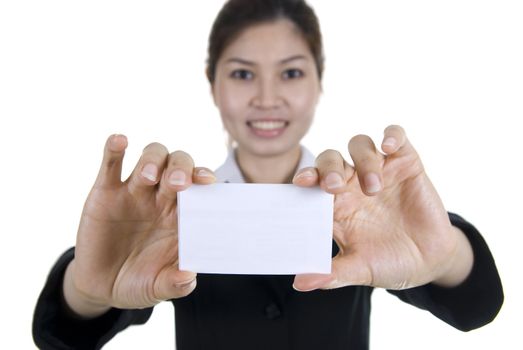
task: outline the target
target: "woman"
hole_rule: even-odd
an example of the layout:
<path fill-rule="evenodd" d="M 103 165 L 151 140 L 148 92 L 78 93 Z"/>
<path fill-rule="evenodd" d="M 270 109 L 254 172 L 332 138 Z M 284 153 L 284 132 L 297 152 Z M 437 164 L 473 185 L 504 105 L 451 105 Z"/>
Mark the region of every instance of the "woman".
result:
<path fill-rule="evenodd" d="M 380 154 L 369 137 L 360 134 L 349 141 L 349 151 L 355 166 L 349 165 L 338 152 L 327 150 L 315 158 L 299 144 L 311 124 L 321 91 L 323 56 L 319 27 L 313 11 L 301 0 L 230 0 L 222 9 L 211 31 L 207 75 L 224 125 L 235 145 L 224 165 L 214 173 L 206 168 L 195 168 L 191 156 L 182 152 L 170 153 L 162 144 L 147 145 L 129 180 L 121 181 L 121 168 L 127 141 L 123 135 L 111 135 L 106 144 L 101 169 L 84 207 L 75 250 L 67 251 L 54 267 L 37 305 L 34 323 L 34 339 L 41 348 L 99 348 L 118 332 L 131 324 L 145 323 L 156 303 L 172 299 L 175 305 L 177 349 L 318 349 L 368 349 L 370 298 L 373 287 L 387 288 L 406 302 L 428 310 L 459 329 L 468 330 L 490 322 L 496 315 L 503 301 L 502 289 L 492 256 L 478 232 L 461 218 L 447 213 L 424 171 L 419 157 L 400 126 L 388 126 L 385 131 Z M 291 183 L 306 187 L 318 186 L 335 196 L 334 219 L 334 258 L 330 275 L 268 276 L 199 275 L 178 269 L 176 195 L 194 183 L 211 184 L 215 182 Z"/>

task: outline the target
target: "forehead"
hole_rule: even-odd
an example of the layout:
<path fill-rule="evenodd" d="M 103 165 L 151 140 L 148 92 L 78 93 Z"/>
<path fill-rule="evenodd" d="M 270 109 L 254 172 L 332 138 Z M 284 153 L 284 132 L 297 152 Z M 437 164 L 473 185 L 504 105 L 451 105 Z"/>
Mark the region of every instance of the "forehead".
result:
<path fill-rule="evenodd" d="M 250 26 L 241 32 L 224 50 L 221 59 L 227 59 L 234 57 L 238 57 L 255 62 L 270 62 L 279 61 L 290 56 L 299 54 L 307 57 L 312 56 L 306 42 L 298 28 L 290 21 L 285 19 L 272 22 L 263 23 Z"/>

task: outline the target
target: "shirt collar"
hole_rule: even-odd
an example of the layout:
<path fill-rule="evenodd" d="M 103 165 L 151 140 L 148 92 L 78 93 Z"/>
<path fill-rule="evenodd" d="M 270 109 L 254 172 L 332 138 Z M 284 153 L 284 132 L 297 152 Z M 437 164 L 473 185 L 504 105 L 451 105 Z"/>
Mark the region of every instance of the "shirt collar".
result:
<path fill-rule="evenodd" d="M 234 149 L 229 151 L 229 152 L 227 157 L 225 161 L 219 168 L 215 170 L 215 174 L 217 178 L 217 182 L 234 183 L 245 183 L 244 179 L 235 158 Z M 314 166 L 315 162 L 315 157 L 308 149 L 301 145 L 301 156 L 299 164 L 297 170 L 301 169 L 305 167 L 310 167 Z"/>

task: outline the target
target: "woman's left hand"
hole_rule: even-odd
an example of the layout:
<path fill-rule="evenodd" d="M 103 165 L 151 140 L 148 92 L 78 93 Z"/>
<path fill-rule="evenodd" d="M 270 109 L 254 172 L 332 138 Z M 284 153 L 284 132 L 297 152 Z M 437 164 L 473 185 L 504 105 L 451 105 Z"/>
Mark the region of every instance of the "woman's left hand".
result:
<path fill-rule="evenodd" d="M 456 286 L 468 276 L 473 264 L 473 253 L 467 238 L 459 229 L 452 226 L 447 213 L 438 194 L 426 174 L 418 154 L 410 143 L 401 127 L 392 125 L 386 128 L 381 147 L 384 153 L 379 152 L 370 138 L 364 135 L 355 136 L 349 143 L 349 151 L 355 166 L 349 165 L 337 151 L 327 150 L 316 159 L 316 168 L 301 169 L 293 180 L 295 184 L 308 187 L 318 185 L 327 192 L 334 194 L 334 238 L 339 248 L 339 254 L 333 259 L 331 275 L 308 274 L 295 276 L 294 288 L 304 291 L 321 288 L 328 289 L 351 285 L 365 285 L 390 289 L 404 289 L 422 285 L 431 282 L 448 287 Z"/>

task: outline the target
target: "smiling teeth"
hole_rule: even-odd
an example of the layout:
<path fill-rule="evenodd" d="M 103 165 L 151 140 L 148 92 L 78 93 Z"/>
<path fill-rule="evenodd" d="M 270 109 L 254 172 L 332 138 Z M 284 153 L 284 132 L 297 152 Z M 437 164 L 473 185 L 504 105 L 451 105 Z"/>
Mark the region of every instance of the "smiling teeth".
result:
<path fill-rule="evenodd" d="M 250 124 L 252 127 L 263 130 L 270 130 L 279 129 L 285 127 L 286 123 L 285 121 L 251 121 Z"/>

